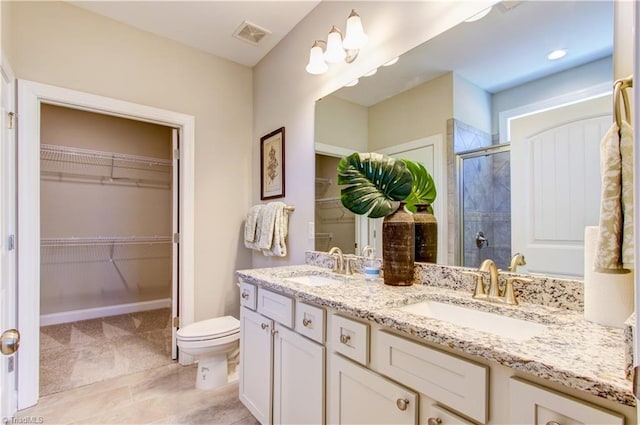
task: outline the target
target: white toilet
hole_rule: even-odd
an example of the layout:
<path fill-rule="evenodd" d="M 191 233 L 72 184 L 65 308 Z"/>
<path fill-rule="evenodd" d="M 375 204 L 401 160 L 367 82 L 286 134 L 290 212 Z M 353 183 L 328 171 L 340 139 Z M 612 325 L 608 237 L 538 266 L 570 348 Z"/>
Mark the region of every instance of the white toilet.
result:
<path fill-rule="evenodd" d="M 239 320 L 231 316 L 224 316 L 190 324 L 177 330 L 177 344 L 181 352 L 195 357 L 198 362 L 198 368 L 196 382 L 196 389 L 212 389 L 229 383 L 228 358 L 237 358 L 239 350 L 240 324 Z"/>

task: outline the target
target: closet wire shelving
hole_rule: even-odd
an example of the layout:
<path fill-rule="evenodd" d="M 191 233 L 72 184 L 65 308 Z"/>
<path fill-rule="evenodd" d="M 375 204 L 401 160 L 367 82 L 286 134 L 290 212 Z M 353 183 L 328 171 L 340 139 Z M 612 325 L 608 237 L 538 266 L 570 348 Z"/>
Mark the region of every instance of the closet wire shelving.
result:
<path fill-rule="evenodd" d="M 41 144 L 40 148 L 41 170 L 41 178 L 48 180 L 60 180 L 104 184 L 116 184 L 164 188 L 171 189 L 172 173 L 173 160 L 111 152 L 93 150 L 57 145 Z"/>

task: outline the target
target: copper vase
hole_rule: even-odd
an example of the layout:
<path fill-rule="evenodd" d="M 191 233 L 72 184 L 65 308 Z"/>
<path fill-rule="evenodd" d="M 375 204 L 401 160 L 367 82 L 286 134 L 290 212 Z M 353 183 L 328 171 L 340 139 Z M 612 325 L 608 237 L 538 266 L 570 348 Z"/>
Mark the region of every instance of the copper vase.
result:
<path fill-rule="evenodd" d="M 437 259 L 437 221 L 434 215 L 429 212 L 429 204 L 416 204 L 416 213 L 412 214 L 415 225 L 415 262 L 421 262 L 436 263 Z"/>
<path fill-rule="evenodd" d="M 385 284 L 397 286 L 407 286 L 412 285 L 414 272 L 414 258 L 415 250 L 414 246 L 415 238 L 415 225 L 412 215 L 404 210 L 405 203 L 401 203 L 395 212 L 385 217 L 383 223 L 383 276 Z"/>

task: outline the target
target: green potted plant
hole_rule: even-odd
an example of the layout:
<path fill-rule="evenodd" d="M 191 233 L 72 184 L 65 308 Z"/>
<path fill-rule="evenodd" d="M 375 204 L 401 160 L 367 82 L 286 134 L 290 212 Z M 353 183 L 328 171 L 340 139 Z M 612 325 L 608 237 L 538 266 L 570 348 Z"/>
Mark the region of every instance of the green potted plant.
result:
<path fill-rule="evenodd" d="M 427 204 L 429 209 L 436 196 L 435 185 L 431 176 L 423 165 L 406 159 L 397 159 L 378 153 L 355 153 L 342 158 L 338 166 L 338 184 L 346 186 L 341 191 L 341 203 L 353 213 L 374 218 L 384 217 L 383 228 L 383 263 L 385 283 L 400 286 L 412 284 L 415 255 L 415 229 L 414 218 L 404 210 L 406 204 L 408 211 L 417 212 L 421 205 Z"/>

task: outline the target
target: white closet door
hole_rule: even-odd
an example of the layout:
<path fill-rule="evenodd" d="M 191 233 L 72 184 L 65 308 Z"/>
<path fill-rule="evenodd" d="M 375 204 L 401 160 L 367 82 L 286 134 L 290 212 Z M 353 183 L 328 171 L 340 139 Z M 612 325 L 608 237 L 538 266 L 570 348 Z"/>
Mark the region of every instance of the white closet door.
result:
<path fill-rule="evenodd" d="M 511 170 L 512 252 L 525 254 L 528 272 L 568 276 L 582 276 L 584 269 L 584 226 L 598 225 L 600 197 L 599 145 L 602 137 L 612 123 L 612 101 L 610 95 L 511 120 L 510 124 L 511 144 Z"/>

